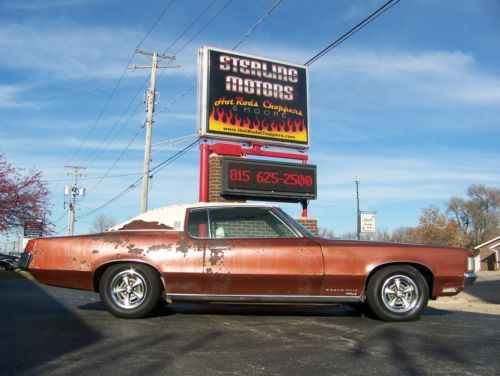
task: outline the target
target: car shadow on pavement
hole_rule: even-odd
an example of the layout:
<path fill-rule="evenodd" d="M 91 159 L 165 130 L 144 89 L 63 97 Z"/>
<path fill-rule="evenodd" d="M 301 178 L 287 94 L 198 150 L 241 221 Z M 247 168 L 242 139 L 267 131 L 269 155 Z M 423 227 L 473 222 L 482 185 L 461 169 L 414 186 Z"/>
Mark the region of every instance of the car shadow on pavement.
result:
<path fill-rule="evenodd" d="M 0 282 L 0 289 L 2 297 L 0 301 L 0 318 L 2 325 L 2 334 L 0 338 L 0 347 L 4 350 L 0 353 L 1 365 L 1 373 L 6 375 L 23 373 L 72 352 L 102 340 L 101 335 L 86 324 L 76 314 L 56 300 L 35 282 L 27 280 L 7 280 Z"/>
<path fill-rule="evenodd" d="M 358 312 L 346 306 L 325 306 L 321 307 L 315 306 L 294 306 L 272 305 L 231 304 L 214 304 L 192 303 L 175 303 L 162 305 L 152 312 L 149 318 L 177 315 L 220 315 L 235 316 L 239 315 L 274 316 L 310 316 L 331 317 L 331 316 L 358 317 L 362 316 Z M 99 302 L 93 302 L 78 306 L 78 309 L 86 311 L 106 311 L 105 307 Z"/>
<path fill-rule="evenodd" d="M 440 309 L 432 307 L 427 307 L 423 310 L 422 315 L 423 316 L 445 316 L 453 314 L 453 311 L 449 310 Z"/>
<path fill-rule="evenodd" d="M 232 304 L 210 304 L 188 303 L 176 303 L 160 307 L 156 312 L 156 316 L 189 315 L 199 315 L 252 316 L 294 316 L 299 317 L 303 316 L 320 317 L 360 317 L 360 314 L 347 306 L 307 306 L 273 305 Z"/>
<path fill-rule="evenodd" d="M 179 315 L 204 315 L 249 316 L 253 315 L 258 316 L 295 316 L 299 317 L 303 316 L 320 317 L 364 317 L 378 321 L 371 316 L 367 316 L 348 306 L 289 306 L 278 305 L 224 304 L 181 303 L 168 304 L 160 306 L 149 315 L 149 318 Z M 453 311 L 439 309 L 428 307 L 422 313 L 423 316 L 444 316 L 453 314 Z M 105 307 L 99 302 L 93 302 L 78 306 L 78 309 L 85 311 L 106 311 Z"/>

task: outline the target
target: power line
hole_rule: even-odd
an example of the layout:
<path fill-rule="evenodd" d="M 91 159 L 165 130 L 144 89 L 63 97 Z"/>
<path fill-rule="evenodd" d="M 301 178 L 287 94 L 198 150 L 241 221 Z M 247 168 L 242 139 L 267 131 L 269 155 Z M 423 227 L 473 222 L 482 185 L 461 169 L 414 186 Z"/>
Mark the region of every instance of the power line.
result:
<path fill-rule="evenodd" d="M 156 20 L 144 36 L 140 42 L 136 47 L 138 50 L 146 39 L 151 33 L 156 26 L 163 17 L 172 4 L 174 0 L 171 0 L 166 6 L 160 14 Z M 127 66 L 128 68 L 128 63 Z"/>
<path fill-rule="evenodd" d="M 200 30 L 186 43 L 178 50 L 176 54 L 183 50 L 184 48 L 210 24 L 228 7 L 233 0 L 229 0 L 204 26 L 201 30 Z M 192 28 L 196 23 L 212 6 L 217 0 L 213 0 L 183 32 L 179 36 L 165 51 L 166 52 Z M 125 149 L 122 152 L 105 174 L 89 192 L 90 193 L 94 191 L 97 186 L 101 183 L 104 178 L 107 178 L 107 174 L 113 169 L 135 139 L 137 137 L 137 133 L 136 133 Z M 116 126 L 121 120 L 133 101 L 138 95 L 142 88 L 142 86 L 122 114 L 118 121 L 101 142 L 95 152 L 101 147 L 105 140 L 113 131 Z M 103 150 L 107 149 L 111 143 L 122 131 L 125 125 L 125 123 L 115 135 L 99 153 L 89 160 L 87 167 L 96 159 L 101 155 Z M 173 2 L 170 2 L 157 20 L 154 25 L 156 25 L 171 4 Z M 139 45 L 143 42 L 154 26 L 153 26 L 148 32 Z M 136 113 L 139 107 L 138 106 L 127 121 L 127 124 L 131 116 Z M 128 64 L 130 63 L 134 55 L 133 54 Z M 147 82 L 147 78 L 146 78 L 143 85 Z M 137 174 L 129 174 L 133 176 Z M 163 74 L 163 71 L 160 76 Z"/>
<path fill-rule="evenodd" d="M 128 144 L 122 151 L 120 155 L 113 164 L 103 176 L 93 177 L 83 177 L 78 180 L 81 181 L 87 181 L 109 179 L 115 178 L 135 176 L 142 175 L 140 172 L 136 173 L 121 174 L 115 175 L 107 175 L 115 166 L 119 161 L 123 155 L 129 148 L 135 139 L 141 132 L 144 129 L 141 127 Z M 196 136 L 198 134 L 191 134 L 186 136 L 181 137 L 170 140 L 166 140 L 151 146 L 159 146 L 164 144 L 168 144 L 168 146 L 163 148 L 158 149 L 155 153 L 159 152 L 176 145 Z M 70 177 L 65 179 L 61 179 L 47 180 L 41 181 L 44 183 L 67 182 L 71 182 L 72 180 Z M 96 186 L 92 187 L 87 194 L 87 195 L 91 193 L 95 188 Z"/>
<path fill-rule="evenodd" d="M 103 179 L 108 179 L 122 177 L 126 177 L 133 176 L 142 175 L 142 173 L 129 173 L 127 174 L 111 175 L 107 176 L 91 177 L 87 177 L 79 179 L 79 181 L 89 181 Z M 69 182 L 73 180 L 69 178 L 65 179 L 61 179 L 49 180 L 43 181 L 43 183 L 64 182 Z"/>
<path fill-rule="evenodd" d="M 171 0 L 167 5 L 162 11 L 156 20 L 143 37 L 139 43 L 134 50 L 127 63 L 112 91 L 108 97 L 103 108 L 98 115 L 91 128 L 80 145 L 70 158 L 68 162 L 72 160 L 80 151 L 83 147 L 94 130 L 108 107 L 127 71 L 129 66 L 133 59 L 135 55 L 135 51 L 141 46 L 152 31 L 163 17 L 172 4 L 174 0 Z"/>
<path fill-rule="evenodd" d="M 347 39 L 363 28 L 384 13 L 391 8 L 397 4 L 401 0 L 390 0 L 383 5 L 345 33 L 325 48 L 308 60 L 304 65 L 308 66 L 310 65 L 328 53 Z"/>
<path fill-rule="evenodd" d="M 234 0 L 229 0 L 202 28 L 197 32 L 180 48 L 173 55 L 177 55 L 185 48 L 200 34 L 227 8 L 232 2 Z M 193 25 L 208 9 L 211 5 L 204 10 L 192 24 Z M 158 82 L 164 74 L 163 70 L 158 77 Z M 195 86 L 196 88 L 197 82 L 194 86 L 187 90 L 187 92 L 191 91 Z M 182 34 L 184 35 L 191 26 L 191 24 Z M 163 109 L 156 113 L 160 113 L 165 110 Z M 170 48 L 169 46 L 165 52 Z M 177 40 L 181 38 L 177 38 Z"/>
<path fill-rule="evenodd" d="M 332 43 L 310 59 L 305 64 L 307 67 L 325 55 L 337 46 L 360 30 L 398 3 L 401 0 L 390 0 L 355 26 L 345 33 Z M 169 164 L 173 162 L 184 154 L 196 144 L 200 142 L 197 140 L 150 170 L 151 177 L 158 173 L 162 169 Z M 143 178 L 142 176 L 132 184 L 110 200 L 97 208 L 87 213 L 80 216 L 79 218 L 85 217 L 94 213 L 109 205 L 113 202 L 122 197 L 130 191 L 134 189 Z M 245 35 L 245 36 L 236 43 L 232 50 L 236 49 L 240 44 L 246 40 L 271 13 L 282 0 L 278 0 L 259 20 Z M 196 83 L 182 93 L 168 105 L 157 113 L 161 113 L 176 103 L 198 85 Z M 215 17 L 214 17 L 177 52 L 176 54 L 186 46 L 202 31 L 206 28 Z M 217 14 L 217 16 L 233 1 L 231 0 Z"/>
<path fill-rule="evenodd" d="M 248 36 L 252 34 L 260 25 L 273 11 L 281 2 L 283 0 L 278 0 L 258 21 L 245 35 L 241 40 L 236 43 L 236 45 L 231 49 L 234 50 L 244 41 L 248 38 Z"/>
<path fill-rule="evenodd" d="M 129 122 L 132 116 L 137 112 L 140 106 L 143 103 L 139 102 L 139 103 L 129 117 L 126 122 L 125 121 L 114 135 L 107 143 L 105 147 L 101 149 L 101 147 L 109 136 L 110 136 L 124 117 L 126 112 L 128 111 L 143 89 L 143 87 L 141 86 L 122 113 L 119 118 L 108 132 L 102 139 L 98 146 L 94 150 L 87 159 L 85 163 L 85 167 L 87 168 L 101 155 L 104 150 L 108 149 L 111 144 L 118 136 Z"/>
<path fill-rule="evenodd" d="M 281 2 L 283 0 L 278 0 L 247 32 L 234 46 L 232 50 L 236 49 L 237 47 L 247 39 L 274 10 Z M 166 166 L 179 158 L 200 141 L 197 140 L 192 143 L 170 158 L 151 169 L 150 172 L 153 176 Z M 173 54 L 176 55 L 188 45 L 202 32 L 231 4 L 233 0 L 229 0 L 213 17 L 178 50 Z M 82 215 L 79 218 L 90 215 L 107 206 L 132 190 L 136 188 L 137 184 L 142 180 L 142 176 L 132 184 L 110 200 L 92 211 Z M 161 110 L 156 113 L 158 114 L 163 112 L 175 104 L 190 92 L 197 86 L 198 82 L 195 82 L 192 86 L 183 92 L 171 102 Z M 197 20 L 202 16 L 200 15 L 188 28 L 195 24 Z M 201 13 L 204 14 L 212 4 L 211 4 Z M 175 43 L 168 47 L 167 50 L 177 42 L 178 38 Z"/>
<path fill-rule="evenodd" d="M 69 209 L 67 209 L 57 220 L 53 222 L 54 225 L 61 221 L 66 215 L 69 211 Z M 62 229 L 64 230 L 67 228 Z"/>
<path fill-rule="evenodd" d="M 232 48 L 231 50 L 234 50 L 255 31 L 266 18 L 268 18 L 273 11 L 282 0 L 278 0 L 247 32 Z M 156 113 L 159 114 L 167 110 L 178 102 L 195 88 L 198 86 L 198 80 L 193 85 L 181 93 L 173 100 L 159 111 Z M 185 47 L 215 19 L 233 0 L 230 0 L 200 31 L 196 34 L 179 50 L 175 54 L 179 52 Z"/>
<path fill-rule="evenodd" d="M 217 0 L 213 0 L 183 32 L 178 37 L 164 52 L 166 52 L 191 29 L 194 24 L 209 10 L 216 1 Z M 193 37 L 182 47 L 178 50 L 176 54 L 180 52 L 183 49 L 198 35 L 219 15 L 223 12 L 232 1 L 230 0 L 220 9 L 215 16 L 211 18 L 207 24 Z M 138 95 L 141 90 L 141 88 L 136 94 L 125 110 L 122 114 L 120 118 L 115 124 L 112 129 L 108 132 L 95 151 L 96 151 L 101 147 L 104 142 L 113 131 L 118 123 L 120 122 L 124 114 L 128 109 L 133 101 Z M 125 124 L 124 124 L 111 140 L 107 143 L 106 147 L 93 157 L 89 159 L 87 166 L 91 163 L 101 155 L 103 150 L 107 149 L 111 143 L 120 134 L 123 129 Z M 125 151 L 128 149 L 129 144 L 127 147 L 110 169 L 114 167 Z M 101 182 L 99 181 L 90 191 L 90 192 L 94 191 L 95 187 Z M 135 109 L 134 113 L 136 113 L 138 108 Z M 160 75 L 160 78 L 163 73 L 163 71 Z M 146 83 L 147 79 L 143 82 Z M 170 1 L 169 5 L 172 3 Z M 158 20 L 161 18 L 160 16 Z M 142 40 L 140 44 L 143 42 Z M 135 139 L 135 135 L 133 139 Z"/>
<path fill-rule="evenodd" d="M 197 133 L 169 140 L 166 140 L 156 144 L 152 145 L 154 148 L 159 147 L 150 154 L 154 155 L 152 154 L 157 154 L 174 146 L 175 146 L 195 137 L 197 137 Z"/>
<path fill-rule="evenodd" d="M 157 115 L 167 110 L 178 102 L 190 92 L 198 85 L 198 81 L 196 81 L 193 85 L 180 94 L 173 100 L 163 108 L 159 111 L 158 110 Z"/>
<path fill-rule="evenodd" d="M 201 141 L 198 139 L 193 142 L 166 160 L 162 162 L 153 168 L 151 169 L 152 177 L 167 165 L 171 163 L 183 155 Z"/>
<path fill-rule="evenodd" d="M 122 151 L 120 154 L 111 166 L 106 172 L 91 189 L 90 188 L 89 194 L 93 192 L 96 188 L 108 175 L 113 169 L 116 165 L 118 163 L 134 141 L 141 132 L 143 128 L 142 126 L 134 135 L 127 145 Z"/>
<path fill-rule="evenodd" d="M 209 21 L 196 33 L 180 48 L 173 54 L 176 55 L 186 47 L 214 21 L 227 7 L 231 4 L 233 0 L 229 0 Z"/>
<path fill-rule="evenodd" d="M 141 176 L 133 183 L 105 203 L 94 209 L 89 212 L 80 215 L 77 219 L 83 218 L 93 214 L 102 209 L 108 206 L 112 203 L 125 195 L 137 187 L 138 183 L 139 183 L 143 180 L 143 176 Z M 197 140 L 192 143 L 176 153 L 150 170 L 153 176 L 165 167 L 176 160 L 201 141 Z"/>
<path fill-rule="evenodd" d="M 192 21 L 190 25 L 171 43 L 163 52 L 163 53 L 167 53 L 188 31 L 195 25 L 204 14 L 206 14 L 209 9 L 214 5 L 217 0 L 213 0 L 196 18 L 196 19 Z"/>

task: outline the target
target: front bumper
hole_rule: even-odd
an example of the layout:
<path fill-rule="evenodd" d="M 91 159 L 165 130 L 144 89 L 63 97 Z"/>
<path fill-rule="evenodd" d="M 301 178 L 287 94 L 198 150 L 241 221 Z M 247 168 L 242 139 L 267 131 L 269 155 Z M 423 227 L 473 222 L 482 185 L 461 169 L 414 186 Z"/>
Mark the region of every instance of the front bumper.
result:
<path fill-rule="evenodd" d="M 477 276 L 476 274 L 472 272 L 469 272 L 464 274 L 464 286 L 473 285 L 477 278 Z"/>
<path fill-rule="evenodd" d="M 20 259 L 19 264 L 20 269 L 27 271 L 28 269 L 29 264 L 31 261 L 32 257 L 32 253 L 30 252 L 25 252 L 21 255 Z"/>

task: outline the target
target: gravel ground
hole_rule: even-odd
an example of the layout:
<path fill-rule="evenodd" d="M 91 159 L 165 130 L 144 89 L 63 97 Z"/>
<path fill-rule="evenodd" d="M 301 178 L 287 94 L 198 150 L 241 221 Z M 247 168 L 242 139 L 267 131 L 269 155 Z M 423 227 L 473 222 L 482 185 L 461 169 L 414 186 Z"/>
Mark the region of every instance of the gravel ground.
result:
<path fill-rule="evenodd" d="M 429 307 L 440 309 L 456 311 L 470 312 L 496 315 L 500 315 L 500 271 L 481 271 L 476 273 L 478 278 L 473 286 L 467 286 L 463 292 L 453 297 L 445 297 L 429 302 Z"/>

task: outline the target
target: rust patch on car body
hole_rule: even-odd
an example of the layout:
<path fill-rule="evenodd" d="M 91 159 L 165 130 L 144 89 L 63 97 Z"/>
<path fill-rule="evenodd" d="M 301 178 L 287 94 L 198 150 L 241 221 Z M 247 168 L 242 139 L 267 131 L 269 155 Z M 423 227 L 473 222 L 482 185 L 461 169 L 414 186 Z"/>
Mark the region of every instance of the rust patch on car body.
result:
<path fill-rule="evenodd" d="M 223 264 L 224 255 L 224 251 L 223 250 L 213 249 L 214 250 L 210 250 L 210 256 L 209 261 L 212 266 Z"/>
<path fill-rule="evenodd" d="M 148 250 L 148 252 L 162 251 L 164 250 L 168 251 L 173 249 L 172 244 L 157 244 L 159 245 L 154 245 L 149 247 Z"/>
<path fill-rule="evenodd" d="M 125 225 L 118 230 L 156 230 L 160 229 L 169 230 L 173 230 L 173 228 L 164 224 L 157 222 L 158 221 L 152 222 L 148 222 L 141 220 L 135 220 Z"/>
<path fill-rule="evenodd" d="M 135 244 L 129 244 L 126 248 L 130 251 L 127 251 L 131 254 L 135 254 L 138 255 L 142 254 L 143 250 L 144 249 L 135 247 Z"/>
<path fill-rule="evenodd" d="M 179 240 L 176 245 L 176 252 L 184 253 L 182 254 L 185 258 L 190 250 L 198 252 L 203 252 L 204 250 L 203 246 L 200 246 L 200 243 L 196 241 L 192 241 L 183 233 L 182 232 L 179 236 Z"/>
<path fill-rule="evenodd" d="M 183 254 L 185 258 L 189 249 L 189 242 L 187 238 L 184 234 L 182 234 L 178 243 L 177 244 L 176 251 L 179 252 L 183 253 Z"/>

